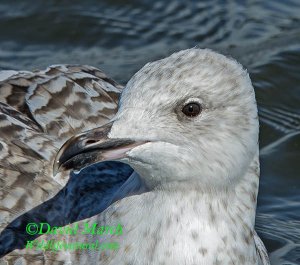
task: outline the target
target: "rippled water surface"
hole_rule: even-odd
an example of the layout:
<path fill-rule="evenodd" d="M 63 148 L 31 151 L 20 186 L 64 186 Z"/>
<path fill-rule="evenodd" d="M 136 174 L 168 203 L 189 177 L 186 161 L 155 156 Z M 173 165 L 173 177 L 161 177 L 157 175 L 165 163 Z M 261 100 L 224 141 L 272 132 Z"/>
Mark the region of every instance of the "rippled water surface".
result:
<path fill-rule="evenodd" d="M 123 0 L 103 1 L 90 0 L 82 1 L 67 1 L 61 0 L 53 1 L 11 1 L 1 0 L 0 5 L 0 69 L 23 69 L 29 70 L 46 67 L 51 64 L 65 63 L 88 64 L 98 67 L 123 84 L 146 62 L 167 56 L 174 51 L 195 46 L 212 48 L 235 58 L 248 68 L 255 87 L 260 115 L 261 181 L 258 205 L 257 229 L 270 253 L 272 264 L 300 264 L 300 86 L 300 0 L 259 1 L 127 1 Z"/>

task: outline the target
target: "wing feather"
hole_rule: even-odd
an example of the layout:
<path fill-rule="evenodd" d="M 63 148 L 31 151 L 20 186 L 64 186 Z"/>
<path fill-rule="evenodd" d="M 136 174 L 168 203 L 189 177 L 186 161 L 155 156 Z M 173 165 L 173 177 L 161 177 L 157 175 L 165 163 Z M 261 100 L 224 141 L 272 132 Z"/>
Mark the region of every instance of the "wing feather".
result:
<path fill-rule="evenodd" d="M 259 259 L 259 265 L 270 265 L 270 263 L 267 251 L 264 245 L 264 244 L 260 238 L 257 234 L 255 230 L 254 231 L 254 238 L 256 249 Z"/>
<path fill-rule="evenodd" d="M 75 133 L 104 124 L 116 114 L 118 100 L 122 87 L 99 70 L 91 66 L 63 65 L 53 65 L 42 71 L 27 72 L 5 71 L 0 71 L 0 185 L 0 208 L 1 212 L 0 227 L 0 232 L 13 220 L 27 211 L 54 196 L 67 182 L 69 174 L 60 174 L 56 177 L 52 176 L 52 161 L 58 149 L 62 143 Z"/>

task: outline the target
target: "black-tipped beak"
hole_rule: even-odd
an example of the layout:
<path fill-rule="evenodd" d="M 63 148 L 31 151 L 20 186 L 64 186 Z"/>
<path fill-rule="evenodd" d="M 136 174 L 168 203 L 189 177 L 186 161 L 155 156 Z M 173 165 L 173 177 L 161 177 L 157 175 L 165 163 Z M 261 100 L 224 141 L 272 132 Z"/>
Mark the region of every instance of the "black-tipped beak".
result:
<path fill-rule="evenodd" d="M 107 138 L 113 123 L 111 122 L 101 127 L 90 130 L 72 137 L 61 147 L 56 156 L 53 167 L 53 174 L 56 175 L 60 171 L 72 169 L 75 170 L 79 170 L 87 166 L 98 162 L 112 160 L 117 160 L 126 157 L 126 152 L 130 151 L 133 148 L 142 144 L 146 143 L 146 141 L 134 141 L 130 139 L 113 139 Z"/>

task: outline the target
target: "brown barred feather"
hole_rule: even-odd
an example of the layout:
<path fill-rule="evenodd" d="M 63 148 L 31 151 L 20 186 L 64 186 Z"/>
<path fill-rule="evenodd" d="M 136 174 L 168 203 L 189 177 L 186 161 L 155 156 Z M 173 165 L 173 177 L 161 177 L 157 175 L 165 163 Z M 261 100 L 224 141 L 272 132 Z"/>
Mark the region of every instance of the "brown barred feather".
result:
<path fill-rule="evenodd" d="M 52 174 L 52 165 L 55 154 L 59 148 L 68 138 L 76 133 L 104 124 L 116 114 L 118 100 L 122 87 L 104 74 L 101 70 L 90 66 L 64 65 L 53 65 L 42 71 L 24 72 L 12 72 L 0 82 L 0 209 L 1 213 L 0 222 L 0 231 L 4 230 L 7 224 L 22 214 L 54 196 L 66 184 L 69 173 L 60 173 L 55 178 Z M 0 77 L 5 72 L 0 72 Z"/>

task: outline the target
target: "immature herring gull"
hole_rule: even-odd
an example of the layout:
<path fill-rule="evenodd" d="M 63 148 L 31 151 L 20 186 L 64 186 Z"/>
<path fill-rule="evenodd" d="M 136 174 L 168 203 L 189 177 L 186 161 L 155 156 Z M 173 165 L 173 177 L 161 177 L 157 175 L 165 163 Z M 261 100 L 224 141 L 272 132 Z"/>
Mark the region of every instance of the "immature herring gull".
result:
<path fill-rule="evenodd" d="M 129 196 L 116 194 L 112 204 L 101 213 L 90 218 L 77 222 L 80 227 L 85 224 L 112 225 L 123 224 L 123 235 L 108 235 L 103 238 L 108 242 L 118 242 L 120 246 L 119 250 L 93 251 L 60 251 L 56 253 L 44 253 L 44 260 L 50 264 L 61 261 L 65 264 L 96 264 L 173 265 L 177 264 L 214 265 L 242 264 L 247 265 L 269 264 L 267 254 L 263 244 L 254 230 L 256 203 L 259 181 L 258 138 L 259 125 L 254 91 L 248 74 L 237 62 L 210 50 L 193 48 L 175 53 L 167 58 L 147 64 L 132 77 L 122 92 L 116 116 L 107 124 L 73 136 L 62 146 L 54 161 L 54 173 L 72 169 L 79 170 L 87 166 L 101 161 L 116 160 L 129 164 L 135 171 L 128 180 L 137 179 L 145 186 L 145 190 L 135 194 L 127 191 Z M 67 242 L 82 241 L 83 235 L 63 236 Z M 84 241 L 93 241 L 96 236 L 86 235 Z M 125 183 L 119 191 L 125 193 L 128 188 Z M 26 254 L 31 250 L 18 250 Z M 40 238 L 47 239 L 49 235 L 45 235 Z"/>

